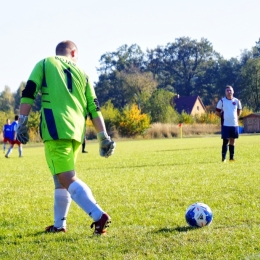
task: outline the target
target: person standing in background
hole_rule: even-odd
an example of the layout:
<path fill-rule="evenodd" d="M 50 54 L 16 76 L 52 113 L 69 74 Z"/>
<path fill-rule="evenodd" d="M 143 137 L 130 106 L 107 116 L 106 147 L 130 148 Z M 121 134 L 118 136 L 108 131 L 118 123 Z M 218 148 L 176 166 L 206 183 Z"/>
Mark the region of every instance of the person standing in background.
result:
<path fill-rule="evenodd" d="M 223 139 L 222 150 L 222 162 L 226 162 L 226 155 L 229 146 L 229 159 L 231 163 L 235 161 L 234 157 L 235 151 L 235 141 L 239 136 L 239 130 L 238 119 L 242 112 L 242 106 L 240 100 L 239 100 L 233 96 L 234 92 L 233 87 L 228 84 L 225 89 L 225 97 L 219 100 L 216 107 L 216 115 L 220 117 L 223 121 L 221 128 L 221 138 Z"/>
<path fill-rule="evenodd" d="M 82 153 L 89 153 L 85 150 L 86 144 L 86 139 L 87 141 L 86 135 L 85 133 L 82 145 Z"/>
<path fill-rule="evenodd" d="M 18 121 L 18 117 L 19 119 L 18 115 L 15 115 L 15 118 L 11 125 L 11 133 L 12 131 L 11 138 L 11 144 L 5 156 L 6 158 L 10 158 L 9 157 L 12 151 L 15 144 L 19 145 L 18 146 L 19 157 L 22 157 L 22 145 L 20 141 L 18 140 L 17 139 L 17 133 Z"/>
<path fill-rule="evenodd" d="M 8 119 L 7 118 L 6 123 L 3 127 L 3 152 L 5 153 L 7 143 L 11 144 L 12 143 L 11 138 L 12 140 L 12 127 L 10 121 L 10 119 Z"/>

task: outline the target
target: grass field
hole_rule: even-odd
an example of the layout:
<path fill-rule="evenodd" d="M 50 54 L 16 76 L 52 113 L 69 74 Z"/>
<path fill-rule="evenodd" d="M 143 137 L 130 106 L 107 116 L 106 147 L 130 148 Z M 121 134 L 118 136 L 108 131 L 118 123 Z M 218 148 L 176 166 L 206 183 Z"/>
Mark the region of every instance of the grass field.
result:
<path fill-rule="evenodd" d="M 18 158 L 18 152 L 16 147 L 8 160 L 3 155 L 0 159 L 0 259 L 147 259 L 260 259 L 260 183 L 260 135 L 241 135 L 237 142 L 235 163 L 221 163 L 221 140 L 219 136 L 194 138 L 127 141 L 118 141 L 115 154 L 107 159 L 99 157 L 97 141 L 87 143 L 88 154 L 79 154 L 77 169 L 78 176 L 88 184 L 101 207 L 112 216 L 112 224 L 106 237 L 93 237 L 90 225 L 92 221 L 76 204 L 72 203 L 67 222 L 68 233 L 47 234 L 43 232 L 45 226 L 53 224 L 53 187 L 52 178 L 46 165 L 42 146 L 34 147 L 30 145 L 24 146 L 24 158 Z M 202 202 L 211 206 L 214 216 L 212 225 L 199 229 L 194 229 L 187 226 L 184 215 L 187 207 L 194 202 Z"/>

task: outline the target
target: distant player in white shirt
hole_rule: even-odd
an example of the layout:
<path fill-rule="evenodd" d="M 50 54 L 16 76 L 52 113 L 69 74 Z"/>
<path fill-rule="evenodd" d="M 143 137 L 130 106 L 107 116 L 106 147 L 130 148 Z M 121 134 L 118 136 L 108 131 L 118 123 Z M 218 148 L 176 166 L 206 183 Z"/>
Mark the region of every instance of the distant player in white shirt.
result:
<path fill-rule="evenodd" d="M 242 107 L 241 103 L 238 99 L 233 96 L 234 92 L 232 86 L 227 85 L 225 91 L 225 95 L 227 96 L 218 101 L 216 108 L 216 115 L 223 118 L 222 119 L 223 121 L 221 131 L 221 138 L 223 139 L 222 152 L 222 161 L 225 162 L 226 160 L 226 155 L 229 145 L 230 161 L 234 161 L 234 155 L 235 139 L 239 138 L 239 133 L 238 129 L 239 127 L 238 123 L 238 119 L 242 112 Z"/>

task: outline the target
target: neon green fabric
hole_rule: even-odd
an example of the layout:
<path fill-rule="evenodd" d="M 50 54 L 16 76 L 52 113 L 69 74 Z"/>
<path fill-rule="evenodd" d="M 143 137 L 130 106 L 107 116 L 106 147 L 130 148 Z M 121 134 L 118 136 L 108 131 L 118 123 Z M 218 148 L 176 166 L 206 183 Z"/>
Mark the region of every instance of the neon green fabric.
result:
<path fill-rule="evenodd" d="M 96 95 L 93 87 L 90 83 L 88 77 L 82 69 L 81 69 L 67 57 L 63 56 L 53 56 L 40 61 L 35 66 L 28 80 L 33 81 L 36 85 L 36 89 L 34 93 L 34 98 L 40 92 L 42 96 L 41 119 L 40 130 L 43 141 L 63 139 L 73 139 L 81 143 L 84 137 L 86 124 L 85 121 L 87 114 L 90 113 L 92 118 L 98 117 L 100 113 L 96 102 Z M 27 97 L 21 98 L 21 104 L 24 103 L 32 104 L 32 100 Z"/>
<path fill-rule="evenodd" d="M 78 153 L 80 151 L 81 147 L 81 143 L 74 140 L 55 140 L 51 141 L 46 141 L 44 144 L 46 161 L 52 174 L 53 175 L 73 170 L 75 169 L 75 165 Z"/>

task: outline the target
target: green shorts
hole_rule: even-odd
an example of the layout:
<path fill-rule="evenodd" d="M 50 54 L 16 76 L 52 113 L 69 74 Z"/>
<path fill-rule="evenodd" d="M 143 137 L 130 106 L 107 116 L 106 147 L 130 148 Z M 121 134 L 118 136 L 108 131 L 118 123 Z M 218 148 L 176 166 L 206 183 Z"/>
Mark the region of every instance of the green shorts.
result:
<path fill-rule="evenodd" d="M 81 148 L 81 143 L 74 140 L 52 140 L 50 141 L 45 141 L 44 144 L 46 161 L 52 174 L 53 175 L 68 171 L 75 170 L 75 165 L 78 153 Z"/>

